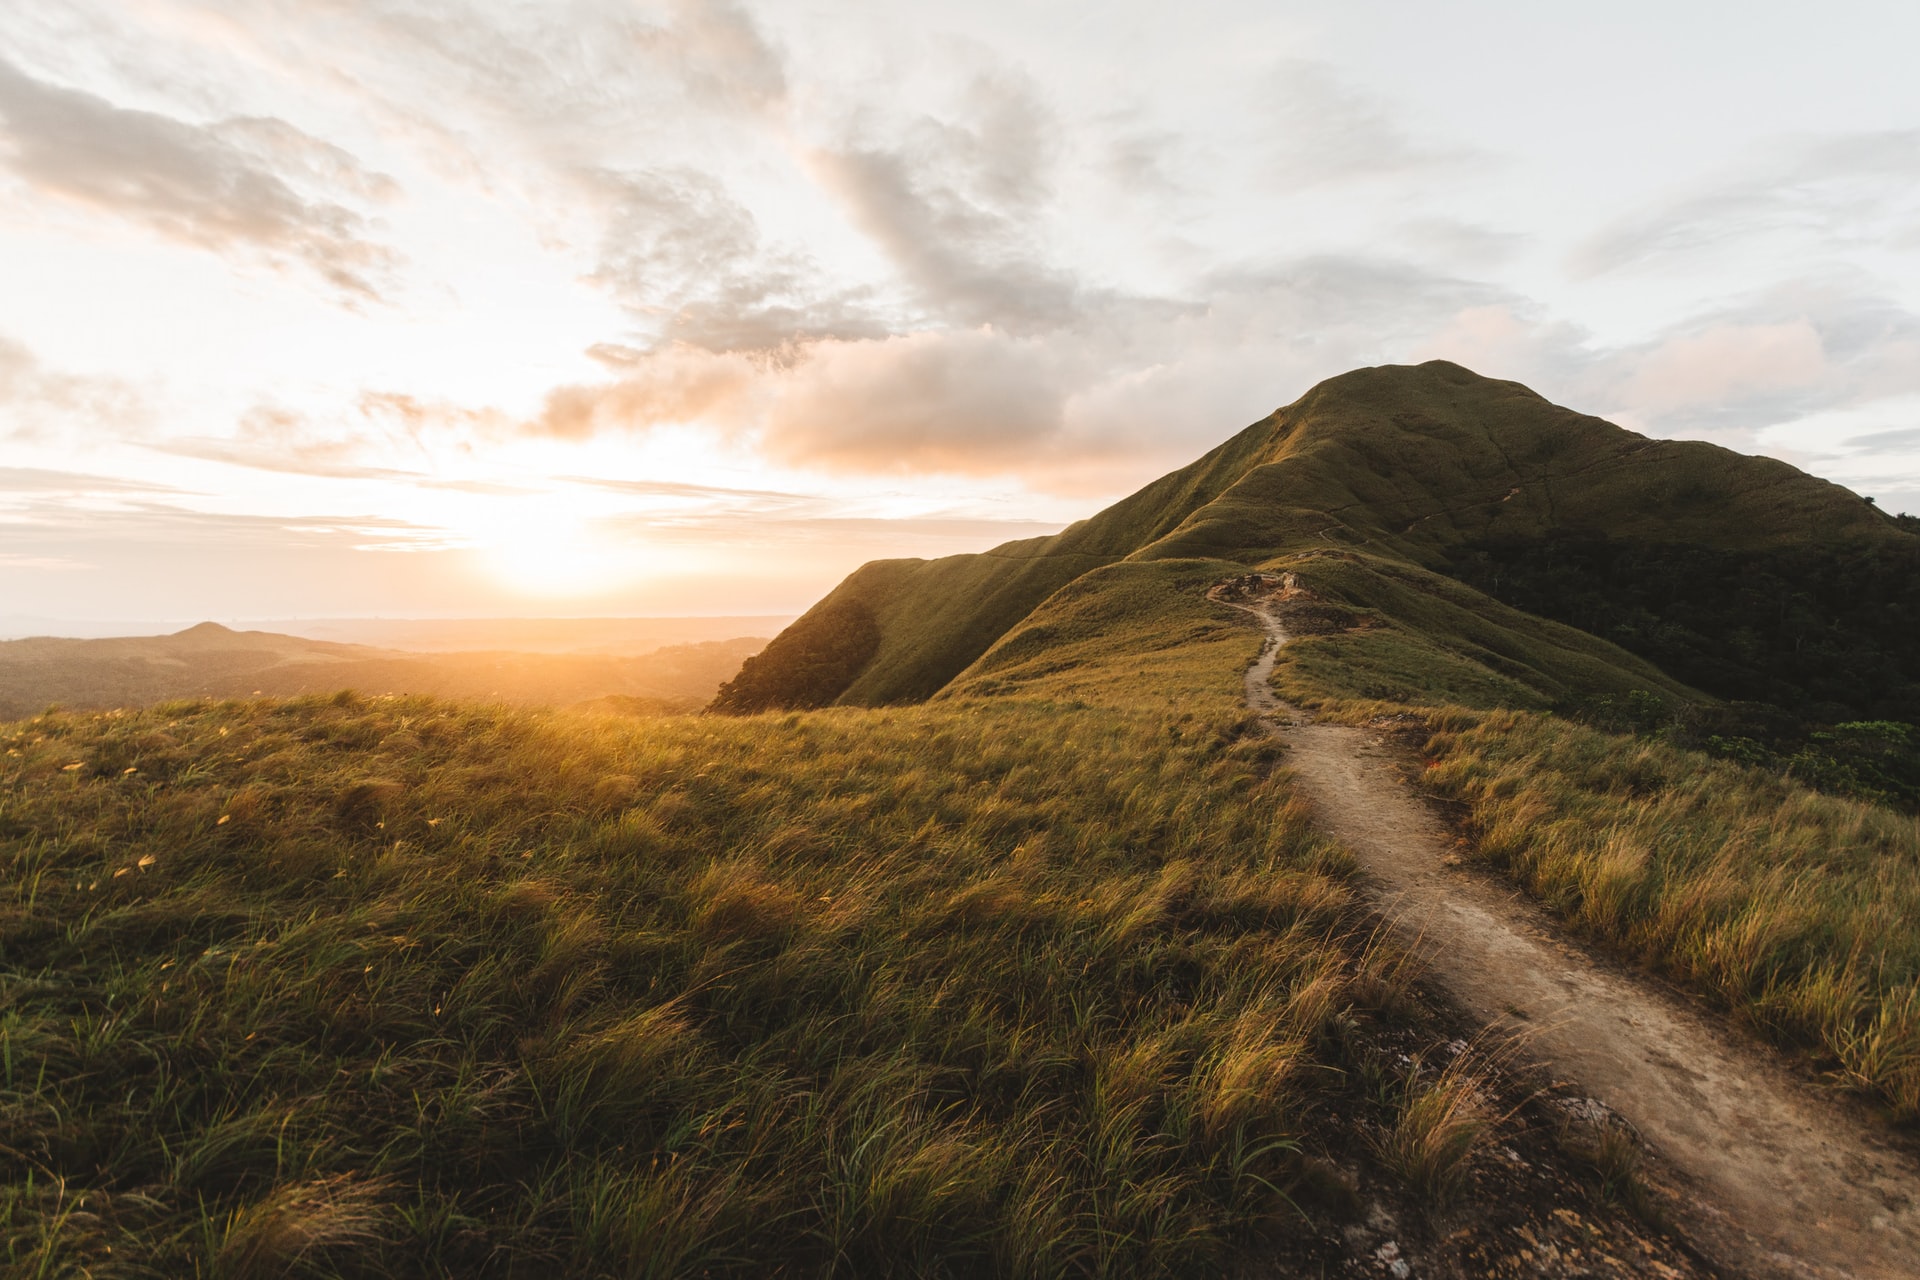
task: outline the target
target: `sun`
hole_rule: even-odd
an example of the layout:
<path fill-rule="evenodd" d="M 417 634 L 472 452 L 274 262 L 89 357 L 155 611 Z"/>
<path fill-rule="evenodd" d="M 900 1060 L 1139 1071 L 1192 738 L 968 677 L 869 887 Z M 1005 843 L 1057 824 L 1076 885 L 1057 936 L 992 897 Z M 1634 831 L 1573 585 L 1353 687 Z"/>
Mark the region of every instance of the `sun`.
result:
<path fill-rule="evenodd" d="M 538 507 L 502 510 L 478 538 L 481 556 L 489 571 L 504 584 L 520 594 L 545 598 L 559 598 L 597 595 L 619 590 L 649 576 L 651 557 L 636 542 L 613 535 L 579 514 L 549 503 Z"/>

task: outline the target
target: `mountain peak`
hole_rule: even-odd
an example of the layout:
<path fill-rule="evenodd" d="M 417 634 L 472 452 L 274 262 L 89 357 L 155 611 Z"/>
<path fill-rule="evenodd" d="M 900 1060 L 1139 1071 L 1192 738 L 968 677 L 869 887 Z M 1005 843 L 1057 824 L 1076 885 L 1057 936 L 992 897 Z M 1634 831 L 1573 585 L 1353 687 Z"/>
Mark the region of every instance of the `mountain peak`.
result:
<path fill-rule="evenodd" d="M 1771 458 L 1749 457 L 1706 443 L 1653 439 L 1553 403 L 1519 383 L 1484 377 L 1451 361 L 1362 368 L 1331 378 L 1193 462 L 1055 536 L 1009 544 L 982 555 L 876 561 L 864 566 L 743 669 L 729 707 L 889 703 L 930 698 L 1016 631 L 1044 602 L 1090 591 L 1093 576 L 1126 566 L 1203 566 L 1223 578 L 1288 557 L 1336 552 L 1374 567 L 1350 603 L 1386 609 L 1395 573 L 1419 576 L 1422 592 L 1456 595 L 1489 555 L 1507 561 L 1568 542 L 1632 548 L 1655 576 L 1715 563 L 1735 577 L 1786 555 L 1778 578 L 1789 595 L 1821 577 L 1807 565 L 1920 556 L 1920 542 L 1854 493 Z M 795 694 L 794 673 L 804 669 L 837 688 Z M 1543 684 L 1567 688 L 1584 680 L 1574 664 Z M 1468 613 L 1495 602 L 1472 592 Z M 1636 667 L 1629 678 L 1646 684 L 1653 676 Z M 1032 625 L 1023 643 L 1041 645 Z"/>

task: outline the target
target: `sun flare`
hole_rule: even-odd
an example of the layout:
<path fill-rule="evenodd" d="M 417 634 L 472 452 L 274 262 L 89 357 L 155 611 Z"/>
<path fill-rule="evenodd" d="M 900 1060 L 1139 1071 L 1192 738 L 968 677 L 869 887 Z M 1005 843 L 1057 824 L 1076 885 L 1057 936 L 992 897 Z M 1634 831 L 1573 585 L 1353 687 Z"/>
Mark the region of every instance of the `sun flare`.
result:
<path fill-rule="evenodd" d="M 634 540 L 609 533 L 576 513 L 545 507 L 533 510 L 506 513 L 477 539 L 486 569 L 510 589 L 526 595 L 553 598 L 604 594 L 638 582 L 655 570 L 652 556 Z"/>

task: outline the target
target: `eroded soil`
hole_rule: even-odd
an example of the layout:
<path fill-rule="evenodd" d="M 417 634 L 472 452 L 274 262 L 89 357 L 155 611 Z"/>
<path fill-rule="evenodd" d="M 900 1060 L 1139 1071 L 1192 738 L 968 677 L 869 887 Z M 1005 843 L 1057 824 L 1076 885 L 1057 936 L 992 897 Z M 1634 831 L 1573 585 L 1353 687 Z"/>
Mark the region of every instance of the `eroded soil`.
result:
<path fill-rule="evenodd" d="M 1846 1104 L 1821 1094 L 1759 1048 L 1656 984 L 1598 960 L 1564 937 L 1542 912 L 1494 879 L 1449 864 L 1454 836 L 1406 782 L 1403 752 L 1384 730 L 1316 723 L 1272 694 L 1269 677 L 1287 633 L 1277 593 L 1227 600 L 1259 617 L 1270 639 L 1246 679 L 1247 702 L 1288 746 L 1288 762 L 1324 831 L 1352 849 L 1375 886 L 1383 913 L 1430 958 L 1429 978 L 1472 1018 L 1520 1038 L 1521 1052 L 1576 1092 L 1597 1100 L 1632 1125 L 1650 1153 L 1643 1172 L 1664 1216 L 1697 1251 L 1741 1276 L 1875 1280 L 1920 1278 L 1920 1179 L 1906 1157 L 1878 1138 Z M 1548 1267 L 1540 1274 L 1590 1274 Z"/>

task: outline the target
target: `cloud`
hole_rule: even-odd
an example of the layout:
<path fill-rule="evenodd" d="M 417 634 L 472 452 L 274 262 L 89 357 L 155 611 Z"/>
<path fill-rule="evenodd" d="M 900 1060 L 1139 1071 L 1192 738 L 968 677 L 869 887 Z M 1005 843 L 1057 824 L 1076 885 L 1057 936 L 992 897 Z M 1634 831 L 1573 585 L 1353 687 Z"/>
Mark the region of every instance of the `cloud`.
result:
<path fill-rule="evenodd" d="M 1278 64 L 1264 91 L 1264 112 L 1273 136 L 1272 162 L 1278 177 L 1294 190 L 1335 182 L 1403 174 L 1461 162 L 1474 157 L 1460 148 L 1444 148 L 1419 141 L 1399 124 L 1383 102 L 1347 84 L 1333 65 L 1305 59 L 1284 59 Z"/>
<path fill-rule="evenodd" d="M 797 252 L 774 250 L 763 244 L 754 216 L 711 175 L 682 168 L 629 173 L 604 171 L 593 176 L 610 197 L 611 208 L 593 281 L 606 287 L 648 327 L 655 342 L 683 343 L 713 351 L 773 351 L 795 340 L 818 337 L 879 336 L 885 327 L 865 302 L 863 289 L 832 286 L 817 265 Z M 619 361 L 619 349 L 601 343 L 599 358 Z"/>
<path fill-rule="evenodd" d="M 340 200 L 374 201 L 391 196 L 392 180 L 367 172 L 347 153 L 276 119 L 236 118 L 202 126 L 152 112 L 119 107 L 95 95 L 38 80 L 0 58 L 0 161 L 36 190 L 132 221 L 175 241 L 224 254 L 253 255 L 277 266 L 301 263 L 345 298 L 371 301 L 388 287 L 398 256 L 372 239 L 370 220 Z"/>
<path fill-rule="evenodd" d="M 690 96 L 703 103 L 741 110 L 764 110 L 780 104 L 788 90 L 783 57 L 742 7 L 727 0 L 676 0 L 670 23 L 639 38 L 640 46 L 677 69 Z"/>
<path fill-rule="evenodd" d="M 534 433 L 565 439 L 583 439 L 607 431 L 645 431 L 662 424 L 704 421 L 723 427 L 741 427 L 750 422 L 765 364 L 757 364 L 743 353 L 711 352 L 681 343 L 636 357 L 621 380 L 606 384 L 561 386 L 549 394 L 540 413 L 527 426 Z"/>
<path fill-rule="evenodd" d="M 1791 421 L 1920 394 L 1920 315 L 1878 292 L 1870 276 L 1840 274 L 1790 281 L 1688 317 L 1643 340 L 1609 345 L 1525 299 L 1497 297 L 1463 309 L 1413 352 L 1414 358 L 1449 358 L 1488 374 L 1524 381 L 1551 398 L 1660 436 L 1708 436 L 1736 448 L 1758 449 L 1763 431 Z"/>
<path fill-rule="evenodd" d="M 68 496 L 139 494 L 178 494 L 186 492 L 173 487 L 114 477 L 40 468 L 0 467 L 0 493 L 18 494 L 23 493 L 59 494 Z"/>
<path fill-rule="evenodd" d="M 659 480 L 638 480 L 570 475 L 560 475 L 553 478 L 558 481 L 644 497 L 762 501 L 777 505 L 818 502 L 819 498 L 783 491 L 728 487 Z"/>
<path fill-rule="evenodd" d="M 255 405 L 243 414 L 232 437 L 176 437 L 146 445 L 155 451 L 225 463 L 230 465 L 280 473 L 346 479 L 378 479 L 411 477 L 417 473 L 362 462 L 369 443 L 363 436 L 323 432 L 304 415 L 274 404 Z"/>
<path fill-rule="evenodd" d="M 528 428 L 538 433 L 576 439 L 607 431 L 644 432 L 665 423 L 703 422 L 731 435 L 750 436 L 771 456 L 784 462 L 865 472 L 991 472 L 1046 452 L 1062 426 L 1062 409 L 1076 381 L 1073 366 L 1086 360 L 1084 345 L 1069 334 L 1023 339 L 986 326 L 973 330 L 925 331 L 876 339 L 826 339 L 797 344 L 780 364 L 678 345 L 639 360 L 615 383 L 562 388 L 550 396 L 542 413 Z"/>
<path fill-rule="evenodd" d="M 1820 333 L 1811 322 L 1802 319 L 1783 323 L 1717 323 L 1669 338 L 1639 355 L 1618 394 L 1645 416 L 1659 418 L 1681 410 L 1728 406 L 1760 399 L 1797 398 L 1825 380 L 1830 368 Z"/>
<path fill-rule="evenodd" d="M 323 424 L 307 414 L 270 402 L 258 403 L 242 413 L 231 436 L 176 436 L 143 445 L 156 451 L 278 473 L 345 479 L 405 479 L 426 482 L 429 487 L 460 488 L 469 482 L 432 480 L 428 471 L 382 464 L 374 459 L 411 458 L 430 467 L 436 443 L 449 442 L 466 449 L 505 429 L 506 417 L 494 410 L 477 410 L 392 392 L 369 391 L 360 393 L 350 412 Z"/>
<path fill-rule="evenodd" d="M 1873 282 L 1863 278 L 1794 281 L 1696 317 L 1655 340 L 1610 352 L 1596 362 L 1596 370 L 1611 383 L 1589 403 L 1622 406 L 1664 433 L 1709 432 L 1749 445 L 1760 430 L 1807 415 L 1860 406 L 1920 391 L 1920 316 L 1872 289 Z"/>
<path fill-rule="evenodd" d="M 804 562 L 810 550 L 824 550 L 843 556 L 852 549 L 865 559 L 909 554 L 930 558 L 972 551 L 1012 540 L 1054 534 L 1064 526 L 1061 522 L 965 517 L 937 514 L 915 517 L 838 517 L 827 515 L 778 518 L 718 509 L 664 520 L 652 513 L 610 517 L 596 523 L 608 535 L 638 537 L 657 544 L 677 543 L 690 546 L 776 549 L 783 563 Z"/>
<path fill-rule="evenodd" d="M 885 142 L 859 137 L 808 152 L 805 159 L 815 182 L 839 200 L 853 223 L 885 253 L 925 312 L 947 323 L 967 326 L 989 324 L 1015 332 L 1062 326 L 1080 316 L 1080 290 L 1071 275 L 1046 263 L 1035 229 L 1051 193 L 1051 172 L 1058 150 L 1057 128 L 1036 87 L 1020 76 L 980 75 L 971 82 L 957 121 L 922 116 L 910 123 L 900 138 Z"/>
<path fill-rule="evenodd" d="M 0 334 L 0 428 L 0 439 L 8 435 L 24 440 L 71 435 L 77 428 L 91 432 L 103 425 L 119 428 L 137 425 L 151 413 L 144 395 L 131 384 L 117 378 L 72 373 L 47 367 L 29 348 Z"/>
<path fill-rule="evenodd" d="M 1849 438 L 1844 443 L 1849 450 L 1864 454 L 1892 454 L 1920 452 L 1920 428 L 1905 428 L 1901 429 L 1869 433 Z"/>
<path fill-rule="evenodd" d="M 1396 356 L 1467 306 L 1507 297 L 1497 290 L 1396 262 L 1324 257 L 1227 273 L 1204 282 L 1193 302 L 1115 297 L 1070 325 L 1020 333 L 991 325 L 916 330 L 874 339 L 824 339 L 794 343 L 778 362 L 680 345 L 653 352 L 622 352 L 615 381 L 559 389 L 527 430 L 569 438 L 695 421 L 754 444 L 788 464 L 862 473 L 1017 473 L 1034 486 L 1081 493 L 1136 482 L 1143 466 L 1161 465 L 1216 442 L 1225 425 L 1252 421 L 1321 377 Z"/>
<path fill-rule="evenodd" d="M 1733 242 L 1786 231 L 1829 243 L 1870 245 L 1913 241 L 1920 224 L 1920 129 L 1853 134 L 1808 141 L 1780 149 L 1780 154 L 1747 173 L 1619 221 L 1592 237 L 1573 255 L 1574 268 L 1586 274 L 1598 274 L 1676 261 Z"/>
<path fill-rule="evenodd" d="M 869 471 L 991 471 L 1003 468 L 1012 457 L 1030 457 L 1061 430 L 1064 404 L 1075 380 L 1073 346 L 1019 338 L 985 327 L 954 332 L 923 332 L 870 342 L 815 343 L 773 404 L 762 439 L 769 452 L 783 460 Z"/>
<path fill-rule="evenodd" d="M 1527 234 L 1501 231 L 1488 227 L 1446 218 L 1417 218 L 1404 223 L 1395 229 L 1400 242 L 1408 247 L 1436 257 L 1456 268 L 1486 269 L 1504 265 L 1532 239 Z"/>

